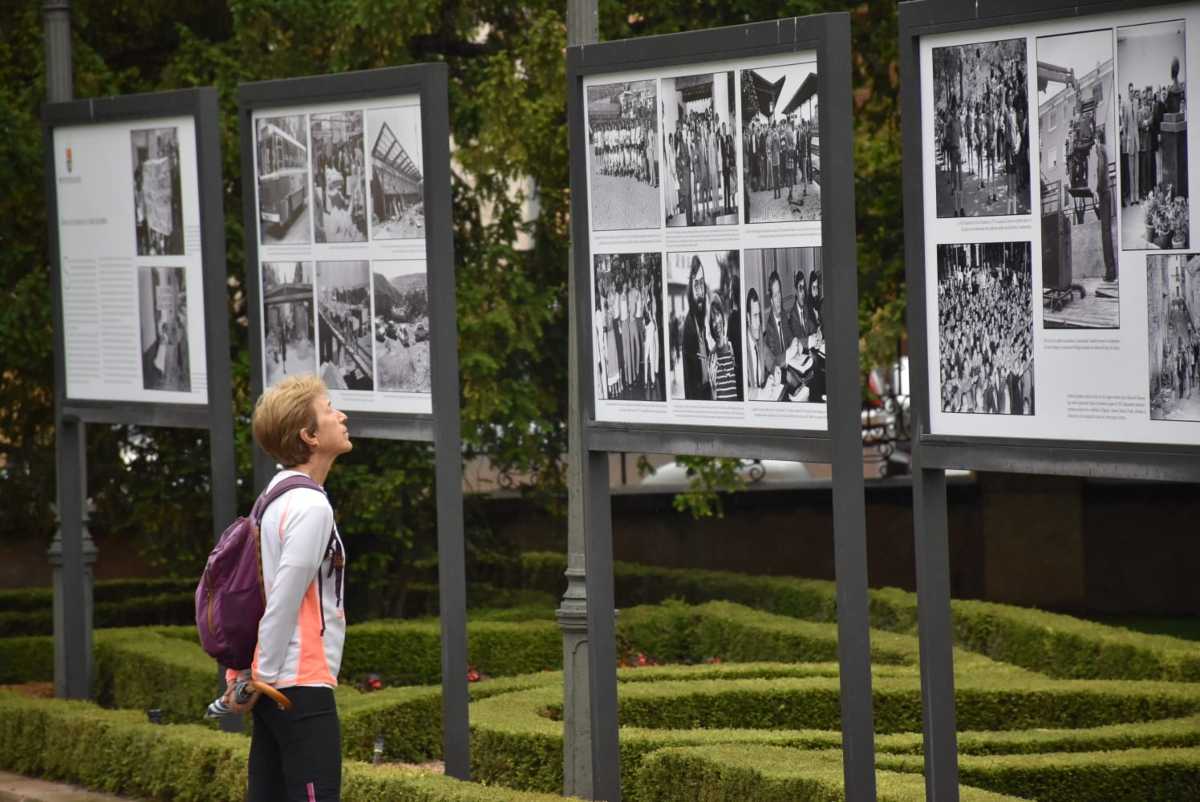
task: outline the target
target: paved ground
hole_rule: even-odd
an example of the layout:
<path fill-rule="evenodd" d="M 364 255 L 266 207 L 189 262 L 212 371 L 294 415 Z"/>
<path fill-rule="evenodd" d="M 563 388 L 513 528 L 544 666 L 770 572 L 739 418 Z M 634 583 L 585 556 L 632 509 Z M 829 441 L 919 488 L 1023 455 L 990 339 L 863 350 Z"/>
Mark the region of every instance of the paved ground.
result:
<path fill-rule="evenodd" d="M 128 802 L 121 797 L 93 792 L 70 785 L 54 783 L 29 778 L 6 772 L 0 772 L 0 802 Z"/>
<path fill-rule="evenodd" d="M 403 239 L 420 238 L 424 236 L 424 217 L 421 211 L 414 209 L 410 209 L 399 219 L 390 219 L 386 221 L 373 224 L 372 229 L 372 235 L 374 239 Z"/>
<path fill-rule="evenodd" d="M 1162 394 L 1152 400 L 1152 420 L 1200 421 L 1200 391 L 1193 389 L 1191 396 L 1185 396 L 1181 401 L 1177 401 L 1172 397 L 1166 397 Z"/>
<path fill-rule="evenodd" d="M 591 176 L 592 198 L 592 226 L 594 230 L 617 230 L 655 228 L 660 226 L 660 188 L 626 177 L 601 175 L 593 171 Z"/>
<path fill-rule="evenodd" d="M 975 176 L 964 170 L 962 174 L 963 180 L 963 198 L 962 205 L 967 217 L 999 216 L 1009 214 L 1007 185 L 1006 176 L 1002 173 L 997 174 L 991 181 L 981 181 Z M 942 218 L 954 216 L 953 202 L 951 197 L 949 173 L 939 168 L 936 172 L 936 195 L 937 217 Z M 1017 214 L 1026 214 L 1030 213 L 1029 189 L 1017 191 Z M 988 199 L 994 195 L 997 200 Z"/>
<path fill-rule="evenodd" d="M 781 198 L 775 199 L 773 190 L 765 190 L 750 193 L 749 206 L 749 219 L 750 223 L 801 220 L 821 220 L 821 198 L 819 185 L 810 182 L 805 195 L 803 183 L 797 183 L 792 189 L 792 199 L 789 203 L 787 188 L 781 188 L 780 192 Z"/>
<path fill-rule="evenodd" d="M 1084 298 L 1080 299 L 1078 293 L 1073 293 L 1070 301 L 1056 312 L 1044 298 L 1043 307 L 1044 328 L 1116 329 L 1120 327 L 1119 286 L 1116 282 L 1106 282 L 1098 278 L 1084 278 L 1075 282 L 1082 286 L 1085 292 Z"/>

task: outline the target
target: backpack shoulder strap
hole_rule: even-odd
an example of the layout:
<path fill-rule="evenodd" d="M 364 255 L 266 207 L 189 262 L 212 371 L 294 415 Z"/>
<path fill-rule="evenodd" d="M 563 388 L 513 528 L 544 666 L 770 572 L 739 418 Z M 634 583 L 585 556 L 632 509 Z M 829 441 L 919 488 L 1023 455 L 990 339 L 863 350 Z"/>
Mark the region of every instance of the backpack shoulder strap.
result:
<path fill-rule="evenodd" d="M 293 489 L 304 488 L 316 490 L 324 494 L 324 488 L 309 477 L 301 475 L 302 476 L 289 476 L 270 489 L 261 494 L 255 504 L 252 513 L 252 518 L 256 526 L 260 526 L 267 508 L 278 498 Z"/>

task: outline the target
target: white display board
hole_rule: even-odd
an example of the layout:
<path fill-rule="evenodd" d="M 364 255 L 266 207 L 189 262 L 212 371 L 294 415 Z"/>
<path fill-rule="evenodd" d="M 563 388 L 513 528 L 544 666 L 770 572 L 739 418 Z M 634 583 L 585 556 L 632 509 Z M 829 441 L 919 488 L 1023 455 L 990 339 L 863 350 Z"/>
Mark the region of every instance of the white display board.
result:
<path fill-rule="evenodd" d="M 207 404 L 202 263 L 196 139 L 193 117 L 182 116 L 54 128 L 53 137 L 66 390 L 67 399 L 192 404 Z"/>
<path fill-rule="evenodd" d="M 291 373 L 316 373 L 327 383 L 334 404 L 347 411 L 431 413 L 430 333 L 425 228 L 420 97 L 412 95 L 345 103 L 257 109 L 252 116 L 259 263 L 264 387 Z"/>
<path fill-rule="evenodd" d="M 816 52 L 798 52 L 748 60 L 711 62 L 587 77 L 584 83 L 592 331 L 596 421 L 826 430 L 823 265 L 821 255 L 821 166 Z"/>
<path fill-rule="evenodd" d="M 1200 444 L 1200 251 L 1190 225 L 1196 221 L 1189 195 L 1199 189 L 1188 93 L 1200 70 L 1200 6 L 1182 5 L 921 38 L 925 264 L 931 434 L 1166 444 Z"/>

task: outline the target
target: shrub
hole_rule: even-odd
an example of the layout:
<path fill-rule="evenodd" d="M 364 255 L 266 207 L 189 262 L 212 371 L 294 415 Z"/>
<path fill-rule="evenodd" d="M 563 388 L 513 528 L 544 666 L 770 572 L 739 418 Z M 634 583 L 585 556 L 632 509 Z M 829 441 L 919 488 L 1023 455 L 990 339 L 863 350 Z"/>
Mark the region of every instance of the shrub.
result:
<path fill-rule="evenodd" d="M 244 737 L 190 725 L 151 725 L 143 715 L 129 711 L 108 711 L 87 703 L 55 700 L 32 700 L 0 692 L 0 767 L 25 774 L 72 782 L 105 792 L 178 802 L 239 802 L 244 798 L 249 741 Z M 344 765 L 342 798 L 348 802 L 555 802 L 563 797 L 514 792 L 391 767 L 349 762 Z"/>
<path fill-rule="evenodd" d="M 644 802 L 694 802 L 697 798 L 709 802 L 841 802 L 845 799 L 843 771 L 840 752 L 830 750 L 818 752 L 796 750 L 765 746 L 722 746 L 668 748 L 653 752 L 644 759 L 634 784 L 636 797 Z M 877 771 L 877 802 L 925 802 L 924 778 L 896 772 Z M 1020 798 L 960 785 L 959 796 L 960 802 L 1009 802 Z"/>

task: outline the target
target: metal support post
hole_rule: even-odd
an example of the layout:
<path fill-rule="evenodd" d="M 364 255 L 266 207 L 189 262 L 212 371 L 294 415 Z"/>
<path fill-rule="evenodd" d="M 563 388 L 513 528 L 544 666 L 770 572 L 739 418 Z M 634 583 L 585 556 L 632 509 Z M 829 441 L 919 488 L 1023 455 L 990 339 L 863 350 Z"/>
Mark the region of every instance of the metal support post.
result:
<path fill-rule="evenodd" d="M 55 692 L 58 697 L 86 699 L 90 693 L 92 658 L 92 610 L 93 602 L 91 568 L 96 556 L 96 549 L 87 528 L 86 427 L 82 420 L 64 417 L 65 371 L 60 354 L 56 371 L 56 464 L 58 528 L 48 554 L 54 577 Z M 69 0 L 45 0 L 42 7 L 45 37 L 47 100 L 51 102 L 70 101 L 73 96 L 70 9 Z"/>
<path fill-rule="evenodd" d="M 873 710 L 861 419 L 861 399 L 857 347 L 850 353 L 838 354 L 828 362 L 829 394 L 828 413 L 832 443 L 833 501 L 840 693 L 845 795 L 847 802 L 874 802 L 876 795 Z M 854 186 L 848 182 L 821 186 L 829 222 L 845 230 L 832 233 L 822 244 L 833 303 L 829 316 L 829 342 L 857 345 L 857 262 L 854 229 Z M 827 58 L 820 112 L 822 130 L 834 130 L 831 120 L 850 120 L 851 78 L 848 58 Z M 822 152 L 831 175 L 853 175 L 853 143 L 847 138 L 832 139 Z M 828 23 L 824 45 L 831 53 L 850 53 L 849 19 L 841 15 Z"/>
<path fill-rule="evenodd" d="M 568 265 L 569 331 L 568 403 L 569 407 L 567 482 L 568 502 L 567 587 L 556 615 L 563 633 L 564 725 L 564 795 L 591 798 L 594 791 L 589 696 L 586 565 L 584 535 L 583 492 L 583 452 L 580 407 L 580 387 L 577 364 L 577 316 L 581 313 L 575 301 L 574 246 L 587 247 L 582 243 L 572 242 Z M 568 0 L 567 9 L 568 45 L 595 43 L 598 39 L 598 0 Z"/>
<path fill-rule="evenodd" d="M 920 668 L 923 716 L 926 798 L 929 802 L 956 802 L 959 798 L 958 783 L 953 640 L 945 473 L 940 469 L 927 469 L 921 465 L 919 447 L 914 452 L 914 513 Z"/>

